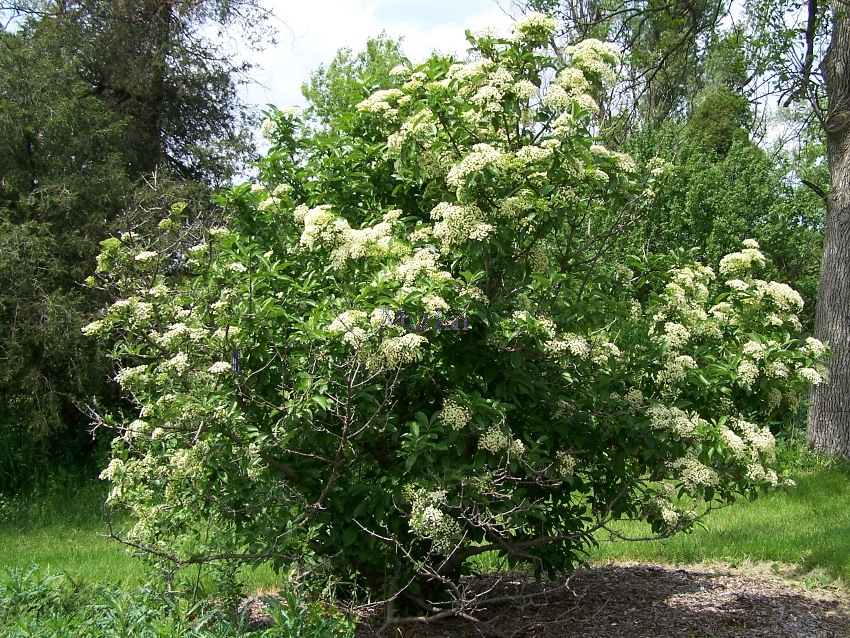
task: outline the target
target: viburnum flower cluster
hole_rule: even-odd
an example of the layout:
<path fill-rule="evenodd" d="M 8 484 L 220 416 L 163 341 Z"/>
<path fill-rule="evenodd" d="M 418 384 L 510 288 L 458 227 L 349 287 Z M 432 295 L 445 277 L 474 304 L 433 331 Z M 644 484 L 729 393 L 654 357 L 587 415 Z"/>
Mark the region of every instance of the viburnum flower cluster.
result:
<path fill-rule="evenodd" d="M 181 238 L 180 206 L 142 235 L 105 241 L 97 276 L 119 299 L 84 330 L 115 343 L 116 379 L 134 410 L 104 420 L 120 430 L 104 478 L 111 482 L 110 505 L 130 510 L 129 540 L 175 570 L 187 565 L 259 562 L 320 564 L 377 592 L 421 600 L 448 597 L 475 555 L 492 550 L 551 574 L 572 569 L 595 532 L 622 518 L 642 519 L 659 538 L 687 528 L 717 504 L 786 482 L 776 462 L 774 431 L 793 420 L 810 384 L 825 382 L 826 345 L 800 334 L 801 298 L 786 285 L 757 278 L 766 259 L 753 239 L 731 247 L 716 269 L 666 256 L 615 257 L 609 242 L 651 207 L 670 167 L 657 160 L 644 166 L 601 142 L 597 102 L 614 78 L 619 58 L 611 45 L 589 39 L 568 49 L 566 63 L 545 50 L 556 29 L 551 17 L 530 14 L 507 36 L 470 34 L 471 55 L 463 61 L 438 54 L 419 64 L 400 64 L 371 95 L 352 89 L 350 110 L 321 132 L 292 112 L 272 112 L 263 128 L 273 145 L 260 167 L 259 184 L 236 186 L 221 197 L 229 216 L 223 226 Z M 397 325 L 394 316 L 437 316 L 463 315 L 468 329 L 433 331 Z"/>

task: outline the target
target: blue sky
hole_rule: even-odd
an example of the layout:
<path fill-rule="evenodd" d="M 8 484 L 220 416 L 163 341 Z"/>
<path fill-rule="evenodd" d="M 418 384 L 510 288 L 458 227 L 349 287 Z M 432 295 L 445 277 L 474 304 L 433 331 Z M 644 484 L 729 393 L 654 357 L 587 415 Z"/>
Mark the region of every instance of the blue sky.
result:
<path fill-rule="evenodd" d="M 512 21 L 507 12 L 516 13 L 510 0 L 303 0 L 299 2 L 285 2 L 281 0 L 266 0 L 264 4 L 275 12 L 278 44 L 249 59 L 261 66 L 251 74 L 253 82 L 244 90 L 248 102 L 263 107 L 269 103 L 282 107 L 304 104 L 300 92 L 301 84 L 309 79 L 309 74 L 320 64 L 329 62 L 340 47 L 350 47 L 355 51 L 362 49 L 368 37 L 376 36 L 385 30 L 390 37 L 403 37 L 405 54 L 413 60 L 423 59 L 433 50 L 463 53 L 466 47 L 464 31 L 492 26 L 507 33 Z"/>

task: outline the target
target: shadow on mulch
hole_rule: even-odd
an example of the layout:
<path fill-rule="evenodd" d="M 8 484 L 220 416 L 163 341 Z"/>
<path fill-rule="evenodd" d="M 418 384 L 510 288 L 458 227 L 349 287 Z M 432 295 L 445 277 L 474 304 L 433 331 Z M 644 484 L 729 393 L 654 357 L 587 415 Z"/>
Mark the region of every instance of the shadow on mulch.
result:
<path fill-rule="evenodd" d="M 831 590 L 804 591 L 779 578 L 743 576 L 726 570 L 710 571 L 639 565 L 595 567 L 579 570 L 568 580 L 568 588 L 536 583 L 528 573 L 490 574 L 470 585 L 472 591 L 492 590 L 491 595 L 509 599 L 478 610 L 475 621 L 455 618 L 428 623 L 403 625 L 386 631 L 384 635 L 400 638 L 468 638 L 485 635 L 518 638 L 763 638 L 850 638 L 850 603 L 843 592 Z M 358 638 L 375 636 L 374 629 L 360 624 L 357 633 Z"/>

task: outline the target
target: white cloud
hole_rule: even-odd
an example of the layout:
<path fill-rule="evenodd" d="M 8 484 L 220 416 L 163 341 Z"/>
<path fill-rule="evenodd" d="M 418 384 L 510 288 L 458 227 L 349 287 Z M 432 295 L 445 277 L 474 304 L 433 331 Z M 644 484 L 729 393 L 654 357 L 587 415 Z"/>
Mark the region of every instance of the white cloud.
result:
<path fill-rule="evenodd" d="M 385 30 L 390 37 L 404 37 L 403 47 L 407 56 L 414 60 L 425 59 L 432 50 L 462 54 L 467 48 L 464 31 L 491 26 L 505 32 L 509 31 L 511 20 L 493 0 L 307 0 L 297 3 L 266 0 L 266 4 L 277 16 L 274 26 L 278 29 L 279 44 L 249 58 L 260 67 L 251 74 L 254 81 L 244 89 L 247 102 L 262 107 L 270 103 L 280 107 L 305 104 L 300 92 L 301 85 L 309 79 L 310 72 L 331 60 L 340 47 L 349 47 L 356 51 L 362 49 L 367 39 L 376 36 Z"/>

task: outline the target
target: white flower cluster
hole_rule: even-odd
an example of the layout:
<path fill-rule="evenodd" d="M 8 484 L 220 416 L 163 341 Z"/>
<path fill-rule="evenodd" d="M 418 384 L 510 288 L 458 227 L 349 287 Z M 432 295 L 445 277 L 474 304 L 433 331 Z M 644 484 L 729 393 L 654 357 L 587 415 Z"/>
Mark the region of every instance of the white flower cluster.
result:
<path fill-rule="evenodd" d="M 134 256 L 135 261 L 142 262 L 146 262 L 158 258 L 158 253 L 154 251 L 143 251 Z"/>
<path fill-rule="evenodd" d="M 398 157 L 404 144 L 410 139 L 415 136 L 428 139 L 436 132 L 436 119 L 432 111 L 428 108 L 424 108 L 413 116 L 405 120 L 399 130 L 389 135 L 387 140 L 388 154 L 389 157 Z"/>
<path fill-rule="evenodd" d="M 115 379 L 123 388 L 128 389 L 133 382 L 138 380 L 142 380 L 148 370 L 148 365 L 138 365 L 140 366 L 122 368 L 116 375 Z"/>
<path fill-rule="evenodd" d="M 742 280 L 738 279 L 731 279 L 726 282 L 726 285 L 731 288 L 737 292 L 744 292 L 750 289 L 750 284 Z"/>
<path fill-rule="evenodd" d="M 771 361 L 765 368 L 764 373 L 767 378 L 778 379 L 787 379 L 789 374 L 788 368 L 782 361 Z"/>
<path fill-rule="evenodd" d="M 451 65 L 446 74 L 446 78 L 450 80 L 458 80 L 462 83 L 477 77 L 484 75 L 494 67 L 494 62 L 484 59 L 480 59 L 464 63 L 456 63 Z"/>
<path fill-rule="evenodd" d="M 189 332 L 188 326 L 183 322 L 179 322 L 169 326 L 165 333 L 159 336 L 156 340 L 159 344 L 165 347 L 172 347 L 175 343 L 185 339 Z"/>
<path fill-rule="evenodd" d="M 483 291 L 475 285 L 467 285 L 469 286 L 464 286 L 459 289 L 458 294 L 460 297 L 464 297 L 471 301 L 479 302 L 486 306 L 489 306 L 489 300 Z"/>
<path fill-rule="evenodd" d="M 708 297 L 709 291 L 707 286 L 707 282 L 712 280 L 716 277 L 712 268 L 698 264 L 694 264 L 684 267 L 671 269 L 670 273 L 674 282 L 700 299 L 704 300 Z"/>
<path fill-rule="evenodd" d="M 219 375 L 224 374 L 230 372 L 233 366 L 230 363 L 222 361 L 218 361 L 213 364 L 208 370 L 210 374 Z"/>
<path fill-rule="evenodd" d="M 346 310 L 337 316 L 328 327 L 329 332 L 345 332 L 356 326 L 366 317 L 366 313 L 359 310 Z"/>
<path fill-rule="evenodd" d="M 367 367 L 371 370 L 389 369 L 391 370 L 410 363 L 418 359 L 422 352 L 421 347 L 429 342 L 424 336 L 413 333 L 407 333 L 399 337 L 386 337 L 378 347 L 377 351 L 371 355 L 367 361 Z"/>
<path fill-rule="evenodd" d="M 724 426 L 721 432 L 721 437 L 726 446 L 730 448 L 735 456 L 739 458 L 746 458 L 747 454 L 747 447 L 743 439 L 730 429 Z"/>
<path fill-rule="evenodd" d="M 453 248 L 467 243 L 471 240 L 487 240 L 493 233 L 493 226 L 485 221 L 483 212 L 474 205 L 458 205 L 442 202 L 431 211 L 431 218 L 438 221 L 434 226 L 434 236 L 440 240 L 442 250 L 447 252 Z"/>
<path fill-rule="evenodd" d="M 650 428 L 657 430 L 666 430 L 683 437 L 691 435 L 700 422 L 699 418 L 696 414 L 690 415 L 679 408 L 657 403 L 649 407 L 646 413 L 650 420 Z"/>
<path fill-rule="evenodd" d="M 174 370 L 176 373 L 181 374 L 188 369 L 189 363 L 187 354 L 182 352 L 177 354 L 162 365 L 166 368 Z"/>
<path fill-rule="evenodd" d="M 591 354 L 591 360 L 597 365 L 604 365 L 608 363 L 610 357 L 620 357 L 622 353 L 616 344 L 607 340 L 607 336 L 602 334 L 594 336 L 592 343 Z"/>
<path fill-rule="evenodd" d="M 440 414 L 440 418 L 443 423 L 455 430 L 459 430 L 466 426 L 470 420 L 470 414 L 468 409 L 460 405 L 452 399 L 446 399 Z"/>
<path fill-rule="evenodd" d="M 100 473 L 99 478 L 102 480 L 107 480 L 114 481 L 120 476 L 124 469 L 124 462 L 120 459 L 116 458 L 112 458 L 107 467 Z"/>
<path fill-rule="evenodd" d="M 546 205 L 543 201 L 539 199 L 528 189 L 524 189 L 517 194 L 506 198 L 501 201 L 499 205 L 499 215 L 512 220 L 520 220 L 527 216 L 534 211 L 539 210 Z"/>
<path fill-rule="evenodd" d="M 469 101 L 478 107 L 482 107 L 484 111 L 495 113 L 502 112 L 502 102 L 504 98 L 504 92 L 492 85 L 484 85 L 477 90 L 475 94 L 470 97 Z"/>
<path fill-rule="evenodd" d="M 563 120 L 555 120 L 553 128 L 557 135 L 569 130 L 572 119 L 571 115 L 567 116 L 573 101 L 576 101 L 581 108 L 592 113 L 598 113 L 599 107 L 595 99 L 589 93 L 571 92 L 560 84 L 552 84 L 548 88 L 542 100 L 542 104 L 546 107 L 555 110 L 566 110 L 565 116 Z"/>
<path fill-rule="evenodd" d="M 227 265 L 227 268 L 231 271 L 239 274 L 247 272 L 247 267 L 243 264 L 239 262 L 234 262 Z"/>
<path fill-rule="evenodd" d="M 438 262 L 439 257 L 433 248 L 428 247 L 417 250 L 412 256 L 404 257 L 391 273 L 394 279 L 407 286 L 414 286 L 419 279 L 441 282 L 447 281 L 452 278 L 449 272 L 440 270 Z"/>
<path fill-rule="evenodd" d="M 807 337 L 804 345 L 801 349 L 805 352 L 816 358 L 822 358 L 827 352 L 827 347 L 818 339 L 811 337 Z"/>
<path fill-rule="evenodd" d="M 746 273 L 752 267 L 754 263 L 763 266 L 765 263 L 765 256 L 756 248 L 748 247 L 739 252 L 733 252 L 723 257 L 720 262 L 720 272 L 725 275 L 734 275 Z"/>
<path fill-rule="evenodd" d="M 516 39 L 535 44 L 544 44 L 554 34 L 557 25 L 553 18 L 545 14 L 537 12 L 530 12 L 517 20 L 513 26 L 513 34 Z"/>
<path fill-rule="evenodd" d="M 515 94 L 520 100 L 527 101 L 532 99 L 537 96 L 539 89 L 534 83 L 528 80 L 521 80 L 513 85 L 512 89 Z"/>
<path fill-rule="evenodd" d="M 358 324 L 363 322 L 366 316 L 365 312 L 358 310 L 349 310 L 339 314 L 328 327 L 329 333 L 342 333 L 344 341 L 352 346 L 358 351 L 367 340 L 367 332 Z"/>
<path fill-rule="evenodd" d="M 492 453 L 497 454 L 504 450 L 510 455 L 521 456 L 525 453 L 525 446 L 521 441 L 508 437 L 498 426 L 492 426 L 479 438 L 479 448 Z"/>
<path fill-rule="evenodd" d="M 81 331 L 83 334 L 87 336 L 100 334 L 106 328 L 106 323 L 102 320 L 95 320 L 82 328 Z"/>
<path fill-rule="evenodd" d="M 751 358 L 756 361 L 760 361 L 764 359 L 766 349 L 767 349 L 766 345 L 756 341 L 751 340 L 744 344 L 742 350 L 743 354 Z"/>
<path fill-rule="evenodd" d="M 369 322 L 372 327 L 377 328 L 385 328 L 393 324 L 395 317 L 391 310 L 383 308 L 375 308 L 369 316 Z"/>
<path fill-rule="evenodd" d="M 797 370 L 797 374 L 803 379 L 814 385 L 820 385 L 825 380 L 819 371 L 811 367 L 804 367 Z"/>
<path fill-rule="evenodd" d="M 494 425 L 489 428 L 480 438 L 478 444 L 479 448 L 495 454 L 507 448 L 510 442 L 509 437 L 502 432 L 501 428 Z"/>
<path fill-rule="evenodd" d="M 769 427 L 765 426 L 760 428 L 756 425 L 743 419 L 738 419 L 734 425 L 741 434 L 743 439 L 756 450 L 766 454 L 771 460 L 775 455 L 775 439 Z"/>
<path fill-rule="evenodd" d="M 624 397 L 629 405 L 630 410 L 633 414 L 643 405 L 644 399 L 643 393 L 638 388 L 630 388 Z"/>
<path fill-rule="evenodd" d="M 780 312 L 800 312 L 804 306 L 804 301 L 797 291 L 786 284 L 773 281 L 769 282 L 765 282 L 761 280 L 754 280 L 753 284 L 759 298 L 766 298 L 771 301 Z"/>
<path fill-rule="evenodd" d="M 618 170 L 622 172 L 633 173 L 637 172 L 637 167 L 635 161 L 630 155 L 610 150 L 600 144 L 596 143 L 591 145 L 590 150 L 591 153 L 608 159 L 613 160 Z"/>
<path fill-rule="evenodd" d="M 451 167 L 447 176 L 446 180 L 449 185 L 458 188 L 462 187 L 469 175 L 480 172 L 489 166 L 497 164 L 502 160 L 503 156 L 502 152 L 485 143 L 474 144 L 472 151 L 458 163 Z"/>
<path fill-rule="evenodd" d="M 687 343 L 691 336 L 690 332 L 686 327 L 679 323 L 673 322 L 666 322 L 664 329 L 664 339 L 667 343 L 670 349 L 677 349 L 687 344 Z"/>
<path fill-rule="evenodd" d="M 530 251 L 528 255 L 528 262 L 533 272 L 545 273 L 549 265 L 549 258 L 542 247 L 536 247 Z"/>
<path fill-rule="evenodd" d="M 572 333 L 568 333 L 561 339 L 555 339 L 544 341 L 544 349 L 548 355 L 558 357 L 570 354 L 581 359 L 586 359 L 591 353 L 591 347 L 587 340 L 579 336 Z"/>
<path fill-rule="evenodd" d="M 516 151 L 515 156 L 522 164 L 527 165 L 537 161 L 541 161 L 547 159 L 552 156 L 554 150 L 551 146 L 547 147 L 527 145 Z M 545 140 L 548 142 L 552 141 L 557 142 L 557 140 Z"/>
<path fill-rule="evenodd" d="M 405 496 L 411 504 L 410 528 L 416 533 L 432 540 L 432 549 L 435 553 L 445 555 L 450 553 L 455 545 L 454 539 L 460 534 L 461 530 L 457 521 L 447 516 L 443 509 L 447 507 L 447 496 L 445 490 L 435 490 L 428 492 L 421 488 L 415 488 L 409 485 L 404 488 Z"/>
<path fill-rule="evenodd" d="M 344 268 L 348 260 L 369 257 L 383 257 L 388 254 L 392 238 L 392 225 L 395 220 L 393 216 L 372 226 L 361 229 L 352 229 L 347 220 L 332 213 L 326 205 L 307 210 L 306 207 L 299 206 L 294 213 L 296 221 L 303 221 L 304 229 L 299 242 L 309 249 L 314 249 L 319 244 L 329 247 L 334 247 L 331 253 L 331 261 L 338 270 Z"/>
<path fill-rule="evenodd" d="M 577 466 L 577 460 L 573 455 L 569 454 L 562 450 L 556 454 L 556 465 L 558 473 L 562 476 L 569 476 L 574 474 Z"/>
<path fill-rule="evenodd" d="M 405 95 L 400 89 L 392 88 L 393 89 L 378 90 L 366 99 L 357 104 L 357 109 L 360 110 L 383 116 L 388 120 L 393 120 L 397 114 L 397 109 L 392 103 L 398 103 L 398 100 Z"/>
<path fill-rule="evenodd" d="M 136 419 L 129 424 L 125 429 L 123 435 L 124 440 L 130 441 L 144 434 L 149 428 L 149 424 L 145 421 L 141 419 Z M 151 412 L 151 406 L 147 405 L 142 410 L 140 416 L 145 416 Z"/>
<path fill-rule="evenodd" d="M 691 457 L 684 457 L 674 461 L 670 466 L 679 472 L 678 478 L 686 489 L 693 492 L 702 486 L 715 486 L 718 482 L 718 476 L 716 471 L 700 462 L 698 459 Z"/>
<path fill-rule="evenodd" d="M 153 308 L 152 303 L 140 301 L 138 297 L 132 297 L 125 299 L 121 299 L 112 304 L 109 310 L 109 315 L 115 318 L 120 318 L 135 322 L 143 322 L 150 318 Z"/>
<path fill-rule="evenodd" d="M 658 511 L 667 528 L 671 528 L 677 525 L 680 519 L 678 512 L 672 507 L 670 502 L 665 498 L 658 496 L 653 501 L 653 505 Z"/>
<path fill-rule="evenodd" d="M 570 56 L 572 65 L 585 73 L 606 81 L 612 81 L 614 77 L 612 66 L 618 64 L 621 55 L 615 45 L 594 39 L 587 39 L 567 48 L 567 52 Z"/>
<path fill-rule="evenodd" d="M 265 118 L 261 124 L 260 129 L 260 133 L 263 138 L 270 139 L 272 135 L 274 126 L 272 120 L 269 118 Z"/>
<path fill-rule="evenodd" d="M 659 385 L 666 386 L 672 386 L 683 381 L 687 378 L 687 370 L 698 368 L 695 361 L 690 355 L 676 355 L 674 354 L 665 358 L 665 367 L 656 374 L 656 381 Z"/>
<path fill-rule="evenodd" d="M 738 364 L 737 374 L 740 381 L 745 385 L 749 387 L 754 386 L 758 379 L 759 375 L 759 369 L 757 365 L 751 361 L 744 359 Z"/>
<path fill-rule="evenodd" d="M 734 308 L 730 303 L 724 301 L 715 305 L 710 308 L 709 313 L 712 317 L 721 322 L 728 323 L 731 325 L 737 325 L 737 319 Z"/>
<path fill-rule="evenodd" d="M 766 403 L 768 412 L 772 412 L 776 410 L 781 405 L 782 397 L 782 392 L 777 388 L 770 388 L 767 399 Z"/>

